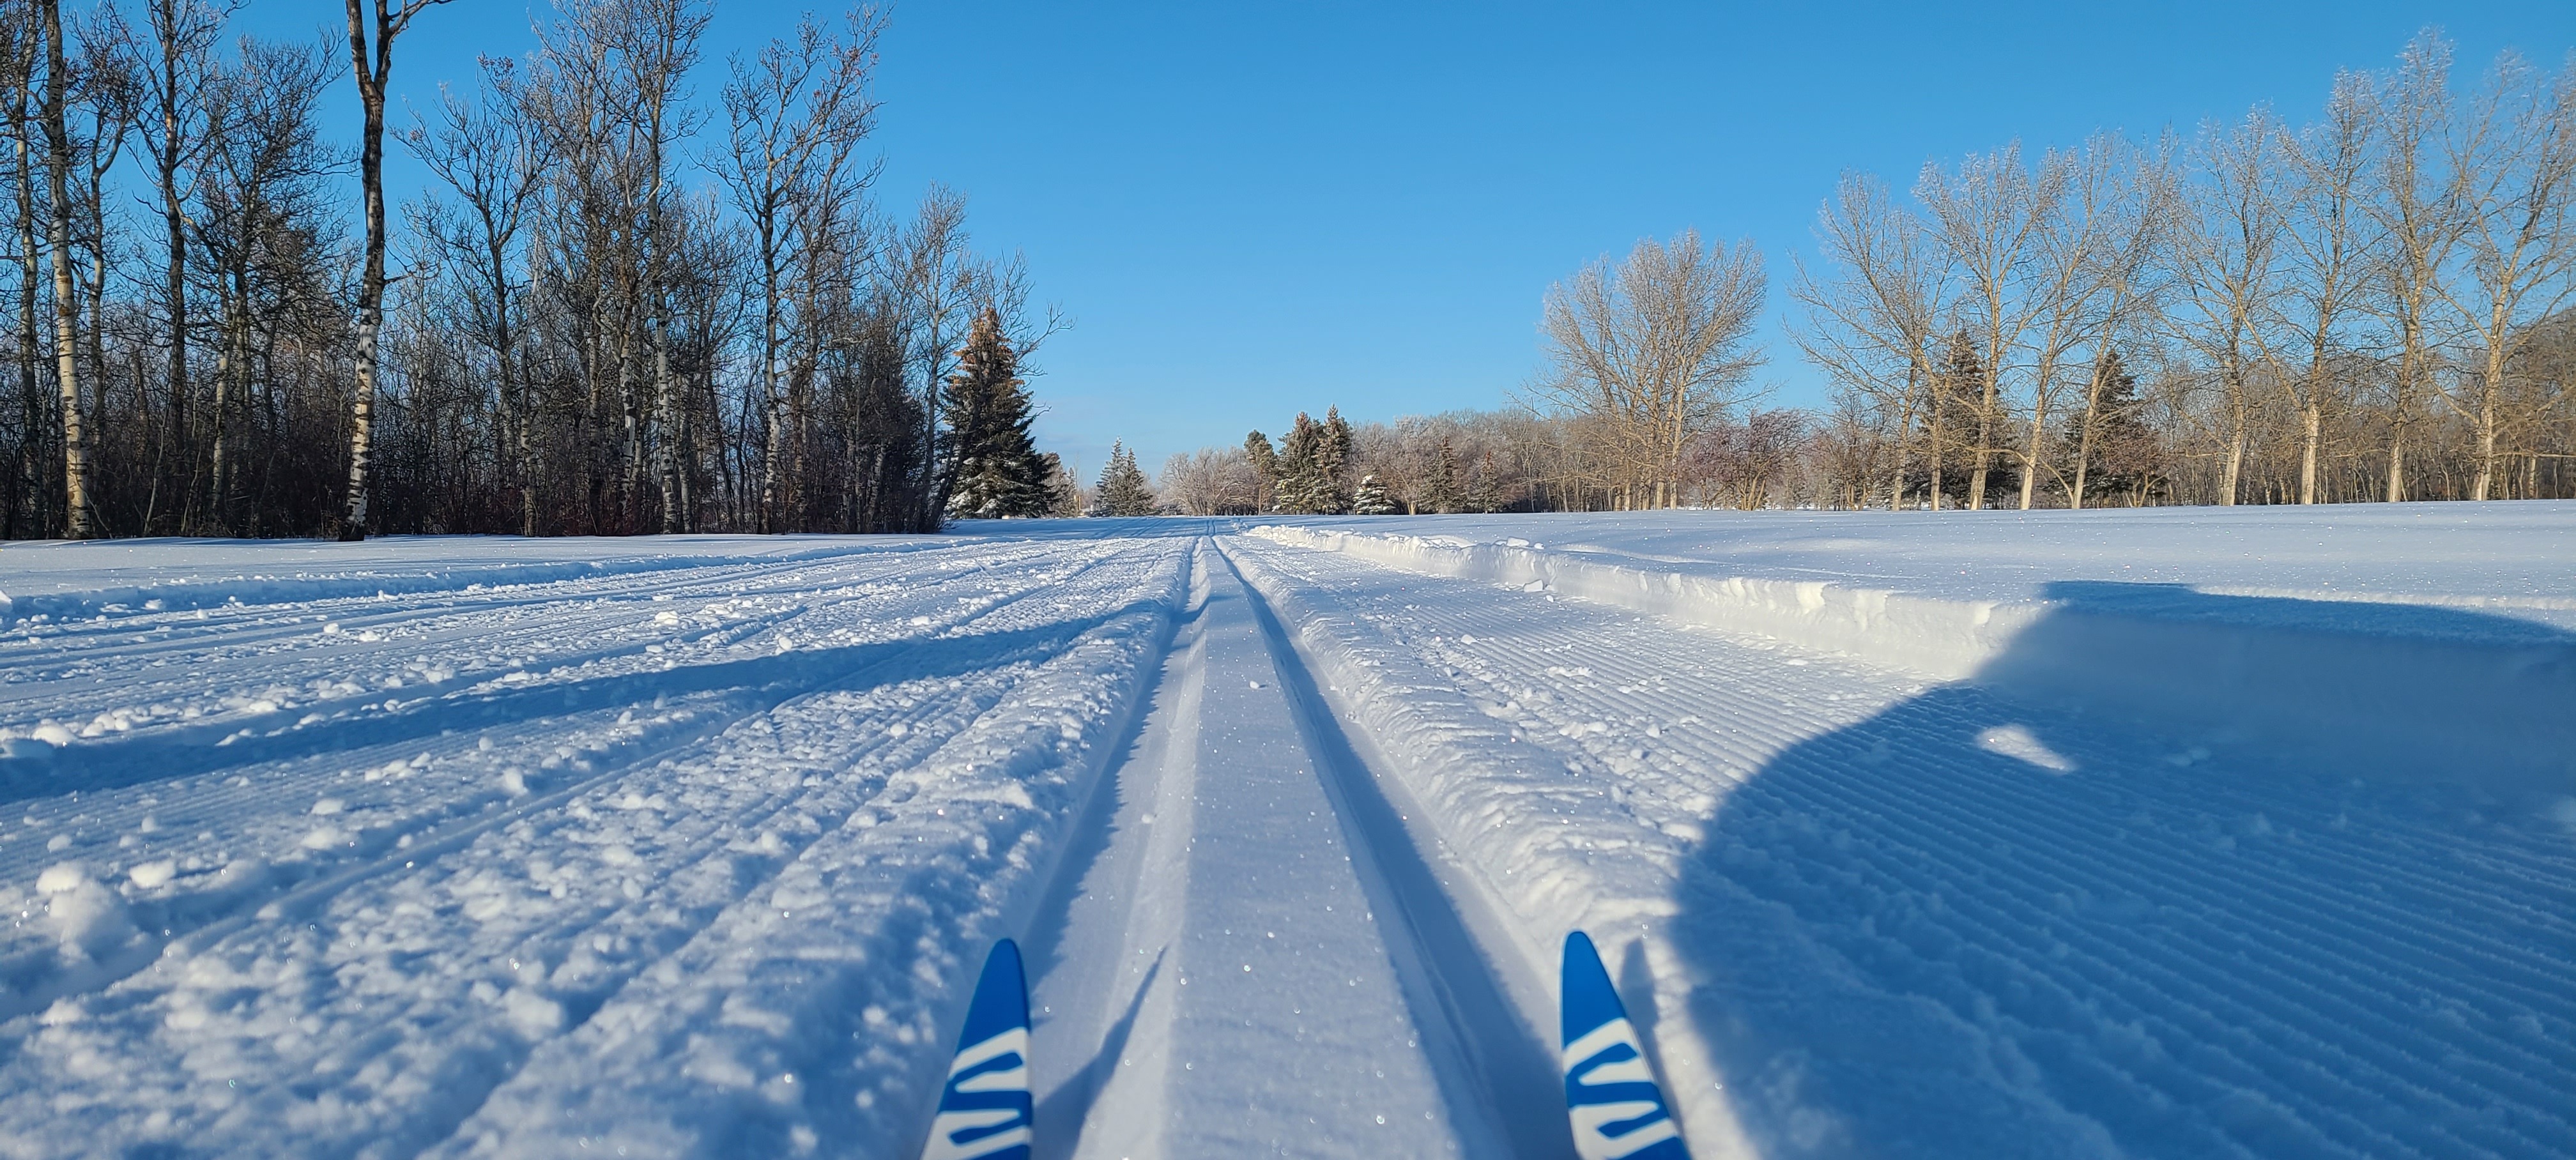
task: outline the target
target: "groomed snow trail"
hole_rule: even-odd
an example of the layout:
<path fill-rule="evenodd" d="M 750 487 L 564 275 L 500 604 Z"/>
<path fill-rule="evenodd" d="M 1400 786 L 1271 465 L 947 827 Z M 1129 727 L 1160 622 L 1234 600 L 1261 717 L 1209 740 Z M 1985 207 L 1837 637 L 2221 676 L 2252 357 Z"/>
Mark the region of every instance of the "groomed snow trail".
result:
<path fill-rule="evenodd" d="M 569 544 L 447 543 L 54 546 L 0 585 L 0 885 L 0 1156 L 556 1157 L 912 1156 L 921 1142 L 977 965 L 997 936 L 1029 952 L 1040 1157 L 1566 1155 L 1553 1046 L 1556 950 L 1569 928 L 1595 937 L 1698 1156 L 2554 1157 L 2576 1150 L 2576 799 L 2409 758 L 2322 761 L 2200 694 L 2196 716 L 2130 711 L 2136 658 L 2103 617 L 2168 614 L 2197 625 L 2190 649 L 2266 630 L 2257 652 L 2323 691 L 2371 675 L 2299 668 L 2302 624 L 2330 624 L 2336 657 L 2371 659 L 2384 630 L 2448 640 L 2447 669 L 2540 699 L 2575 672 L 2576 640 L 2500 584 L 2455 607 L 2311 606 L 2243 561 L 2218 578 L 2259 598 L 2168 585 L 1986 616 L 1919 577 L 1914 638 L 1841 649 L 1799 618 L 1877 625 L 1875 598 L 1855 588 L 1729 586 L 1678 515 L 1653 554 L 1623 554 L 1616 574 L 1515 538 L 1469 551 L 1410 520 L 1411 545 L 1359 539 L 1369 521 L 1243 536 L 1221 523 L 1089 520 L 911 541 L 700 539 Z M 2044 591 L 2055 524 L 2016 530 L 2016 591 Z M 2538 729 L 2483 750 L 2545 780 L 2559 761 Z M 1909 660 L 1946 640 L 1985 650 L 1952 673 Z M 2520 702 L 2481 697 L 2480 729 L 2513 729 Z M 1849 566 L 1775 544 L 1765 568 Z M 2121 525 L 2067 520 L 2086 544 Z"/>
<path fill-rule="evenodd" d="M 2576 1153 L 2576 984 L 2576 801 L 2513 801 L 2310 768 L 2221 733 L 2171 733 L 2117 723 L 2116 715 L 2029 707 L 1969 685 L 1936 685 L 1841 658 L 1564 599 L 1544 590 L 1401 573 L 1344 556 L 1241 538 L 1227 546 L 1289 623 L 1428 831 L 1469 870 L 1460 880 L 1512 918 L 1525 977 L 1544 971 L 1555 932 L 1580 925 L 1600 938 L 1649 1034 L 1699 1155 L 2549 1156 Z"/>
<path fill-rule="evenodd" d="M 0 1055 L 0 1149 L 14 1155 L 554 1155 L 601 1147 L 637 1155 L 786 1154 L 918 1132 L 956 977 L 1027 910 L 1166 638 L 1183 573 L 1176 543 L 993 544 L 447 594 L 408 612 L 366 599 L 124 617 L 21 637 L 17 714 L 149 710 L 56 752 L 13 755 L 23 814 L 0 847 L 0 881 L 14 892 Z M 277 705 L 224 706 L 226 686 L 276 690 Z M 107 634 L 166 646 L 94 655 Z"/>
<path fill-rule="evenodd" d="M 1458 1082 L 1464 1054 L 1429 988 L 1420 949 L 1384 882 L 1383 851 L 1372 848 L 1329 786 L 1339 756 L 1316 743 L 1292 700 L 1300 672 L 1277 657 L 1245 589 L 1212 548 L 1201 552 L 1192 606 L 1133 754 L 1117 768 L 1112 828 L 1040 953 L 1038 1054 L 1042 1156 L 1509 1155 L 1488 1094 Z"/>

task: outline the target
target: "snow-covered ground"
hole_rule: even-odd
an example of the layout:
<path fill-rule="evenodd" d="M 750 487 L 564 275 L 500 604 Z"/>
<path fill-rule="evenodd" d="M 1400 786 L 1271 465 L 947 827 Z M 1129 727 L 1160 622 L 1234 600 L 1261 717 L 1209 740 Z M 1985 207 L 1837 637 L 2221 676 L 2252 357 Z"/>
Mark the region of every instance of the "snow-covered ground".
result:
<path fill-rule="evenodd" d="M 919 539 L 391 540 L 354 545 L 163 542 L 0 547 L 0 905 L 0 1156 L 909 1156 L 918 1145 L 983 948 L 1007 933 L 1029 949 L 1040 1156 L 1566 1155 L 1552 1012 L 1557 943 L 1577 926 L 1599 941 L 1700 1156 L 2558 1156 L 2576 1148 L 2576 504 L 1924 515 L 1730 514 L 1008 524 Z"/>

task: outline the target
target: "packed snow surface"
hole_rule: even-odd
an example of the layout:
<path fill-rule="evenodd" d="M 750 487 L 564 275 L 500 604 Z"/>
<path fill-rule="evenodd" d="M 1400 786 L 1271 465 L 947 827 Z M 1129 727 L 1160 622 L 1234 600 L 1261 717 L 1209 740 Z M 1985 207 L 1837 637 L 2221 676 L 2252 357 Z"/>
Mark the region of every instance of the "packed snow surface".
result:
<path fill-rule="evenodd" d="M 169 541 L 0 547 L 0 1128 L 0 1156 L 910 1156 L 919 1146 L 984 948 L 1010 934 L 1029 950 L 1040 1157 L 1566 1155 L 1554 1051 L 1555 953 L 1569 928 L 1598 941 L 1699 1156 L 2565 1156 L 2576 1141 L 2576 504 L 2460 504 L 2177 512 L 1623 515 L 1013 523 L 912 539 L 379 540 L 357 545 Z"/>

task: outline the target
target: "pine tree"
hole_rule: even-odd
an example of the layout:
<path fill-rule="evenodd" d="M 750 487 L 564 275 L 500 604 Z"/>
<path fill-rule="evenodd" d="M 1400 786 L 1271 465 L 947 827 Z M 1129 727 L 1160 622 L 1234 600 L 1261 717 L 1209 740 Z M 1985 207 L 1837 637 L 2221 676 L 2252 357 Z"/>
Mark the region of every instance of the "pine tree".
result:
<path fill-rule="evenodd" d="M 1281 469 L 1279 454 L 1268 437 L 1262 431 L 1254 430 L 1246 436 L 1245 449 L 1257 478 L 1256 511 L 1277 511 L 1276 499 Z"/>
<path fill-rule="evenodd" d="M 1337 406 L 1330 406 L 1321 427 L 1317 451 L 1317 465 L 1326 485 L 1338 499 L 1348 493 L 1346 474 L 1353 444 L 1353 432 L 1349 424 L 1339 415 Z M 1346 501 L 1338 506 L 1348 507 Z"/>
<path fill-rule="evenodd" d="M 1043 516 L 1055 505 L 1055 465 L 1035 450 L 1029 431 L 1033 417 L 1024 381 L 1016 373 L 1016 355 L 1003 333 L 998 311 L 988 305 L 977 319 L 948 386 L 945 406 L 952 467 L 948 513 L 953 518 L 998 518 Z"/>
<path fill-rule="evenodd" d="M 1158 510 L 1156 499 L 1131 450 L 1119 442 L 1114 445 L 1096 488 L 1096 510 L 1099 515 L 1113 517 L 1153 516 Z"/>
<path fill-rule="evenodd" d="M 1333 451 L 1328 428 L 1301 411 L 1284 442 L 1278 461 L 1276 510 L 1291 514 L 1339 514 L 1347 505 L 1329 475 Z"/>
<path fill-rule="evenodd" d="M 1927 445 L 1921 474 L 1916 480 L 1928 496 L 1937 490 L 1941 507 L 1965 507 L 1979 429 L 1977 413 L 1984 375 L 1981 356 L 1964 328 L 1946 340 L 1944 366 L 1931 377 L 1932 399 L 1926 415 Z M 1989 488 L 1999 487 L 1990 477 Z"/>
<path fill-rule="evenodd" d="M 2142 419 L 2146 401 L 2138 397 L 2136 379 L 2113 349 L 2103 354 L 2102 391 L 2094 406 L 2091 441 L 2084 480 L 2084 499 L 2089 504 L 2098 498 L 2117 497 L 2139 504 L 2163 479 L 2162 448 L 2154 430 Z M 2061 442 L 2069 457 L 2064 473 L 2070 481 L 2076 476 L 2072 459 L 2083 443 L 2083 414 L 2080 409 L 2071 414 Z"/>
<path fill-rule="evenodd" d="M 1498 510 L 1501 505 L 1498 477 L 1493 466 L 1490 452 L 1487 452 L 1479 468 L 1475 473 L 1466 497 L 1466 508 L 1471 511 L 1490 514 Z"/>
<path fill-rule="evenodd" d="M 1351 512 L 1360 515 L 1383 515 L 1395 513 L 1396 508 L 1373 473 L 1363 477 L 1353 498 Z"/>
<path fill-rule="evenodd" d="M 1085 495 L 1078 480 L 1055 453 L 1045 453 L 1043 457 L 1049 468 L 1049 507 L 1045 515 L 1056 518 L 1073 518 L 1085 515 Z"/>
<path fill-rule="evenodd" d="M 1460 498 L 1456 481 L 1456 467 L 1453 449 L 1445 438 L 1439 445 L 1430 465 L 1420 499 L 1420 509 L 1435 514 L 1450 514 L 1459 510 Z"/>

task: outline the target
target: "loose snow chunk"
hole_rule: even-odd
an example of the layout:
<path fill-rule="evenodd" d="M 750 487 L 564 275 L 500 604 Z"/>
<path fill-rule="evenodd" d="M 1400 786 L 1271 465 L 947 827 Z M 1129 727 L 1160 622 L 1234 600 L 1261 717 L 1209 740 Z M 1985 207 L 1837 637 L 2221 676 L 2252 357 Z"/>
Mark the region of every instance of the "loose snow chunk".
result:
<path fill-rule="evenodd" d="M 301 839 L 300 844 L 304 849 L 317 850 L 328 849 L 342 844 L 347 839 L 342 831 L 334 827 L 326 825 L 316 827 L 310 831 Z"/>
<path fill-rule="evenodd" d="M 48 868 L 39 874 L 36 887 L 41 894 L 54 895 L 70 892 L 89 880 L 86 870 L 79 862 L 63 862 Z"/>
<path fill-rule="evenodd" d="M 2074 771 L 2076 767 L 2072 761 L 2050 749 L 2021 724 L 1988 728 L 1978 736 L 1978 744 L 1987 750 L 2018 759 L 2060 774 Z"/>
<path fill-rule="evenodd" d="M 346 804 L 344 799 L 329 797 L 322 797 L 315 802 L 308 812 L 313 816 L 328 816 L 338 814 L 344 811 Z"/>
<path fill-rule="evenodd" d="M 137 864 L 129 872 L 129 878 L 136 887 L 147 890 L 155 889 L 169 882 L 176 875 L 176 862 L 168 858 Z"/>
<path fill-rule="evenodd" d="M 71 745 L 75 738 L 69 729 L 59 724 L 48 722 L 35 727 L 31 735 L 34 739 L 59 748 Z"/>
<path fill-rule="evenodd" d="M 550 1035 L 561 1029 L 565 1020 L 565 1011 L 561 1004 L 521 986 L 508 992 L 503 1001 L 504 1010 L 512 1025 L 524 1035 L 532 1039 Z"/>
<path fill-rule="evenodd" d="M 137 933 L 121 897 L 91 879 L 84 866 L 68 861 L 49 868 L 39 876 L 38 890 L 48 896 L 47 913 L 55 925 L 63 950 L 74 957 L 95 957 L 125 942 Z"/>
<path fill-rule="evenodd" d="M 656 615 L 654 622 L 657 626 L 668 627 L 676 627 L 680 622 L 680 617 L 675 611 L 663 610 Z"/>

